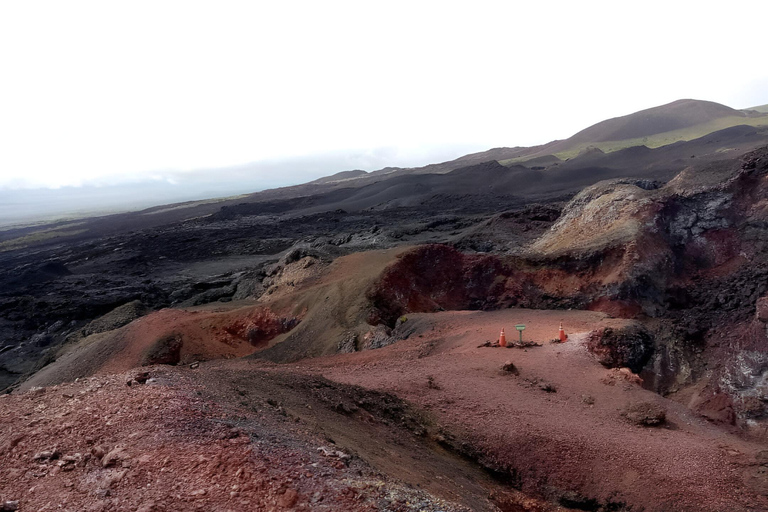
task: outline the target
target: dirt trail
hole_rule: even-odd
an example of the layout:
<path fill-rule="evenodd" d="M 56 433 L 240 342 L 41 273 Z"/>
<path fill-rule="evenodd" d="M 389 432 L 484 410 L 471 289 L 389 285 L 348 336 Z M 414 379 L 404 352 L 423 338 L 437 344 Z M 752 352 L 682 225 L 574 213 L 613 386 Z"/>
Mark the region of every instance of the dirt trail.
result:
<path fill-rule="evenodd" d="M 579 507 L 620 506 L 624 504 L 648 510 L 744 511 L 768 508 L 758 457 L 760 448 L 705 422 L 680 405 L 659 396 L 624 378 L 625 374 L 601 367 L 583 345 L 585 331 L 600 326 L 617 326 L 625 321 L 610 319 L 601 314 L 579 311 L 510 310 L 490 312 L 447 312 L 428 315 L 409 315 L 409 320 L 420 326 L 412 338 L 381 350 L 302 362 L 301 366 L 335 380 L 397 394 L 429 410 L 448 431 L 459 432 L 455 444 L 469 443 L 470 451 L 490 467 L 506 474 L 518 488 Z M 664 408 L 669 422 L 662 428 L 639 427 L 628 423 L 621 413 L 629 404 L 652 402 Z M 486 340 L 496 340 L 500 327 L 506 327 L 525 322 L 524 339 L 542 342 L 542 346 L 525 349 L 477 348 Z M 572 334 L 565 344 L 547 343 L 556 335 L 560 320 Z M 500 370 L 506 361 L 512 361 L 519 371 L 519 376 Z"/>

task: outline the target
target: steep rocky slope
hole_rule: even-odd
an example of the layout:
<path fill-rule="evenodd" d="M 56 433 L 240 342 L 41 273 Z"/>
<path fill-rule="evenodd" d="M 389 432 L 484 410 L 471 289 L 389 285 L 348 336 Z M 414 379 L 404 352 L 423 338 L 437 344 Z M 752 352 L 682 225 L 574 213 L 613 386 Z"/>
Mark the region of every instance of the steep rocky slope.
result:
<path fill-rule="evenodd" d="M 392 395 L 336 384 L 317 377 L 283 372 L 274 368 L 255 365 L 245 370 L 232 369 L 204 371 L 151 367 L 144 371 L 109 375 L 0 398 L 0 510 L 142 511 L 213 510 L 305 510 L 498 511 L 490 497 L 536 506 L 537 501 L 499 485 L 474 465 L 445 450 L 435 450 L 426 430 L 434 428 L 411 407 Z M 391 466 L 395 458 L 412 470 L 392 476 Z M 361 402 L 360 414 L 337 413 L 339 404 L 355 408 Z M 371 456 L 370 438 L 387 457 Z"/>
<path fill-rule="evenodd" d="M 568 307 L 601 311 L 620 317 L 639 318 L 656 334 L 654 356 L 642 371 L 648 386 L 661 392 L 679 391 L 682 387 L 709 382 L 705 390 L 682 392 L 681 396 L 713 418 L 755 426 L 766 414 L 762 401 L 763 351 L 766 345 L 764 316 L 755 318 L 756 303 L 768 290 L 766 249 L 766 201 L 768 181 L 768 152 L 763 148 L 735 162 L 724 161 L 701 168 L 688 168 L 665 185 L 641 180 L 615 180 L 588 187 L 567 204 L 555 225 L 516 256 L 466 255 L 444 246 L 423 247 L 402 257 L 382 275 L 368 294 L 374 308 L 373 323 L 380 321 L 394 328 L 397 318 L 409 312 L 429 312 L 447 309 L 494 309 L 516 305 L 539 308 Z M 724 410 L 723 414 L 708 410 L 713 399 Z"/>

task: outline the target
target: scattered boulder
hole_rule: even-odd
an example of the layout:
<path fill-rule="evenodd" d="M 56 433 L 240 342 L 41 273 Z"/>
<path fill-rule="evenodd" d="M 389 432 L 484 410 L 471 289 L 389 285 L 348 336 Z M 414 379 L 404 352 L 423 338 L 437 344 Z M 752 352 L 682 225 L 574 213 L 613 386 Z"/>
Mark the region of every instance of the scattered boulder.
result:
<path fill-rule="evenodd" d="M 91 450 L 92 455 L 97 458 L 101 460 L 108 451 L 109 451 L 108 448 L 102 445 L 96 445 L 98 446 L 94 446 Z"/>
<path fill-rule="evenodd" d="M 347 331 L 338 342 L 338 353 L 351 353 L 356 351 L 357 349 L 358 333 L 351 331 Z"/>
<path fill-rule="evenodd" d="M 658 426 L 666 423 L 666 412 L 664 408 L 653 402 L 640 402 L 629 405 L 622 412 L 622 416 L 632 423 L 642 426 Z"/>
<path fill-rule="evenodd" d="M 629 368 L 623 367 L 625 368 L 613 368 L 601 379 L 601 383 L 612 386 L 619 382 L 625 382 L 635 384 L 642 386 L 643 382 L 642 378 L 634 373 Z"/>
<path fill-rule="evenodd" d="M 382 348 L 389 345 L 397 341 L 392 335 L 392 330 L 384 325 L 380 324 L 370 330 L 363 336 L 362 343 L 362 350 Z"/>
<path fill-rule="evenodd" d="M 19 508 L 19 500 L 8 500 L 0 503 L 0 511 L 7 512 L 16 512 Z"/>
<path fill-rule="evenodd" d="M 101 462 L 103 467 L 108 468 L 106 467 L 114 466 L 124 461 L 128 460 L 131 457 L 123 447 L 116 447 L 105 455 L 103 457 Z"/>
<path fill-rule="evenodd" d="M 71 471 L 75 469 L 75 467 L 83 462 L 83 456 L 79 453 L 75 453 L 77 454 L 64 456 L 57 464 L 61 471 Z"/>
<path fill-rule="evenodd" d="M 542 382 L 539 386 L 540 389 L 548 393 L 555 393 L 558 391 L 557 390 L 556 386 L 550 383 L 546 382 Z"/>
<path fill-rule="evenodd" d="M 289 488 L 285 490 L 283 495 L 278 498 L 278 503 L 281 507 L 288 508 L 292 508 L 297 503 L 298 499 L 298 493 L 294 488 Z"/>
<path fill-rule="evenodd" d="M 138 372 L 133 376 L 133 380 L 139 384 L 145 384 L 150 378 L 150 373 L 148 372 Z"/>
<path fill-rule="evenodd" d="M 61 454 L 58 450 L 45 450 L 47 451 L 38 452 L 33 456 L 33 460 L 38 461 L 48 461 L 55 460 L 60 458 Z"/>
<path fill-rule="evenodd" d="M 526 340 L 527 341 L 516 341 L 508 344 L 506 348 L 526 348 L 539 347 L 543 346 L 542 344 L 534 341 L 530 341 Z"/>
<path fill-rule="evenodd" d="M 587 343 L 588 350 L 597 356 L 599 362 L 609 368 L 628 367 L 632 372 L 637 373 L 643 368 L 650 358 L 653 352 L 653 337 L 645 328 L 638 324 L 631 324 L 621 328 L 605 328 L 592 331 L 589 335 Z"/>
<path fill-rule="evenodd" d="M 519 375 L 519 372 L 517 368 L 511 361 L 507 360 L 505 362 L 502 367 L 502 371 L 513 374 L 514 375 Z"/>
<path fill-rule="evenodd" d="M 326 457 L 338 458 L 342 460 L 347 460 L 351 458 L 350 455 L 340 450 L 335 449 L 327 446 L 320 446 L 316 450 Z"/>

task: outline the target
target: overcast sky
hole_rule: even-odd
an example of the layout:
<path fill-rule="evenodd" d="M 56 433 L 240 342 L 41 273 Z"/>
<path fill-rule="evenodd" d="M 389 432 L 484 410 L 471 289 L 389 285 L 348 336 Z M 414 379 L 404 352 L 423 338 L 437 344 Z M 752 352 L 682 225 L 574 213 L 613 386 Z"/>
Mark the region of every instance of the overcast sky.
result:
<path fill-rule="evenodd" d="M 673 1 L 617 2 L 520 2 L 380 1 L 237 2 L 39 1 L 0 2 L 0 187 L 58 186 L 116 182 L 148 176 L 166 180 L 184 171 L 324 154 L 346 154 L 368 171 L 386 165 L 416 165 L 453 158 L 471 149 L 538 144 L 568 136 L 596 122 L 682 98 L 707 99 L 738 108 L 768 103 L 768 68 L 761 36 L 768 13 L 766 1 L 714 3 Z M 265 178 L 267 184 L 306 181 L 299 170 Z"/>

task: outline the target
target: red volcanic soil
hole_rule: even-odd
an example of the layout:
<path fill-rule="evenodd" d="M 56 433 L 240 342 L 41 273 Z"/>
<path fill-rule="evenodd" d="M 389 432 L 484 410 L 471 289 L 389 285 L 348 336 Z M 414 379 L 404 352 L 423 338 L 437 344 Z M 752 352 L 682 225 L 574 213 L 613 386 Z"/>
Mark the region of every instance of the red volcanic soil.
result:
<path fill-rule="evenodd" d="M 414 329 L 410 338 L 381 349 L 300 361 L 289 366 L 249 358 L 202 363 L 199 368 L 156 366 L 146 368 L 152 378 L 143 385 L 133 380 L 141 371 L 95 377 L 0 398 L 0 500 L 20 500 L 21 510 L 483 510 L 548 511 L 558 510 L 731 511 L 763 510 L 768 507 L 762 449 L 710 424 L 681 406 L 641 388 L 633 373 L 603 368 L 583 346 L 590 329 L 622 326 L 633 321 L 612 319 L 598 312 L 511 309 L 491 312 L 447 312 L 409 315 L 405 323 Z M 542 344 L 525 348 L 478 347 L 496 339 L 499 329 L 505 326 L 510 344 L 517 339 L 514 324 L 526 324 L 523 340 Z M 629 410 L 662 409 L 668 423 L 652 428 L 630 422 Z M 550 343 L 562 321 L 570 336 L 565 344 Z M 510 361 L 517 371 L 501 370 Z"/>
<path fill-rule="evenodd" d="M 269 308 L 258 306 L 247 306 L 230 311 L 209 307 L 189 311 L 174 309 L 164 309 L 141 318 L 117 330 L 94 335 L 65 350 L 55 363 L 44 368 L 22 384 L 21 389 L 25 390 L 35 386 L 45 386 L 98 373 L 107 374 L 126 371 L 137 366 L 153 364 L 182 364 L 213 359 L 227 359 L 245 356 L 265 347 L 272 338 L 292 328 L 298 322 L 298 318 L 279 316 Z"/>
<path fill-rule="evenodd" d="M 446 441 L 465 450 L 484 464 L 507 477 L 517 488 L 584 510 L 595 510 L 601 505 L 617 511 L 623 504 L 635 510 L 716 511 L 766 510 L 768 482 L 763 476 L 761 446 L 749 443 L 704 421 L 682 406 L 643 389 L 631 373 L 604 369 L 584 347 L 587 331 L 602 326 L 617 327 L 628 321 L 611 319 L 602 314 L 580 311 L 509 310 L 490 312 L 446 312 L 429 315 L 408 315 L 418 328 L 414 337 L 383 349 L 303 362 L 301 367 L 338 381 L 393 393 L 428 410 L 455 437 Z M 666 410 L 666 426 L 651 428 L 630 423 L 623 412 L 645 402 Z M 512 325 L 525 323 L 524 339 L 541 342 L 543 346 L 524 349 L 477 347 L 486 341 L 497 339 L 499 328 L 506 327 L 508 341 L 517 338 Z M 571 336 L 565 344 L 548 343 L 556 336 L 561 319 Z M 519 375 L 501 370 L 507 360 L 516 365 Z"/>
<path fill-rule="evenodd" d="M 743 512 L 768 509 L 768 457 L 762 447 L 699 417 L 684 406 L 642 388 L 640 378 L 625 369 L 605 369 L 584 346 L 592 330 L 624 327 L 636 323 L 594 311 L 514 309 L 406 314 L 397 320 L 397 331 L 407 337 L 381 349 L 332 355 L 280 365 L 250 357 L 231 359 L 270 344 L 264 355 L 281 348 L 294 354 L 331 353 L 344 329 L 364 328 L 368 309 L 365 294 L 401 249 L 339 258 L 318 276 L 251 307 L 216 311 L 162 311 L 83 343 L 28 381 L 24 387 L 82 377 L 71 372 L 89 372 L 96 377 L 0 398 L 0 500 L 19 500 L 23 510 L 362 510 L 491 510 L 539 512 L 559 510 Z M 152 366 L 145 368 L 155 380 L 141 385 L 124 372 L 145 362 L 170 334 L 183 340 L 178 363 L 189 363 L 194 358 L 221 358 L 190 367 Z M 273 328 L 286 328 L 292 319 L 269 311 L 302 312 L 299 326 L 265 344 L 260 336 L 274 336 Z M 503 326 L 512 348 L 491 347 Z M 552 343 L 561 321 L 570 338 L 564 343 Z M 517 324 L 525 324 L 522 347 L 515 347 Z M 453 297 L 451 282 L 439 300 Z"/>
<path fill-rule="evenodd" d="M 0 396 L 0 510 L 26 510 L 51 511 L 171 511 L 190 510 L 243 511 L 316 510 L 323 511 L 412 510 L 447 511 L 492 510 L 484 483 L 490 479 L 464 461 L 449 454 L 433 456 L 410 430 L 387 423 L 393 419 L 381 415 L 397 410 L 398 403 L 378 394 L 356 390 L 358 401 L 367 400 L 372 410 L 361 421 L 331 409 L 350 395 L 343 389 L 319 378 L 297 379 L 268 368 L 251 368 L 248 374 L 151 366 L 149 380 L 141 384 L 148 375 L 137 372 L 90 378 L 74 383 L 36 389 L 22 394 Z M 422 456 L 413 466 L 425 472 L 431 467 L 467 490 L 465 497 L 453 490 L 454 501 L 444 499 L 378 472 L 345 446 L 338 446 L 328 433 L 354 432 L 394 457 Z M 291 386 L 323 391 L 323 395 L 289 393 Z M 516 493 L 500 490 L 496 495 L 514 497 Z M 445 482 L 438 490 L 447 495 Z"/>

